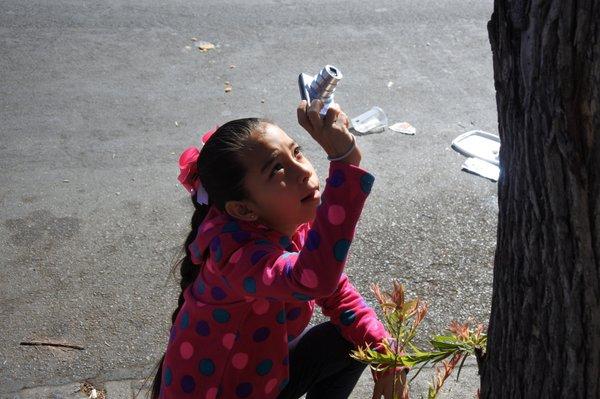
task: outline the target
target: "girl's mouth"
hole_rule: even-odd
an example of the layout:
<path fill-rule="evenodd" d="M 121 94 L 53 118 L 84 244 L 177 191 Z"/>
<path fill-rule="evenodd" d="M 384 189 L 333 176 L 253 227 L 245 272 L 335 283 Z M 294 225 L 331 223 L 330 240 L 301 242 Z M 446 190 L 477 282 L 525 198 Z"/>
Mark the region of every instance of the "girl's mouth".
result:
<path fill-rule="evenodd" d="M 320 197 L 320 193 L 318 189 L 319 188 L 316 188 L 309 194 L 303 198 L 302 197 L 301 202 L 307 202 L 309 201 L 318 199 Z"/>

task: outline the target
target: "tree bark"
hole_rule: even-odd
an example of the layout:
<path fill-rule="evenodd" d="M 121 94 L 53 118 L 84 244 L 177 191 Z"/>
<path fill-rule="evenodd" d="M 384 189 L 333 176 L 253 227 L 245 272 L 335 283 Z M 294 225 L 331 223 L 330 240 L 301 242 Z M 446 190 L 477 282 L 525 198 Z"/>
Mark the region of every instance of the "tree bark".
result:
<path fill-rule="evenodd" d="M 491 314 L 486 358 L 481 371 L 481 398 L 600 398 L 600 1 L 540 0 L 496 0 L 488 29 L 492 49 L 499 129 L 501 141 L 500 159 L 501 173 L 498 185 L 499 212 Z"/>

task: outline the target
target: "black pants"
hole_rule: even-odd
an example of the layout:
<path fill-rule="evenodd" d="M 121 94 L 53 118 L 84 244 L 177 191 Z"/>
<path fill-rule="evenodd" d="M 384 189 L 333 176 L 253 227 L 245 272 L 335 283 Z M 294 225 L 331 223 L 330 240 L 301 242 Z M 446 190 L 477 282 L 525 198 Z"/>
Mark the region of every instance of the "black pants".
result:
<path fill-rule="evenodd" d="M 306 399 L 347 399 L 365 368 L 366 364 L 357 361 L 349 356 L 354 347 L 351 343 L 345 340 L 331 322 L 326 322 L 307 329 L 289 344 L 290 375 L 288 384 L 280 394 L 277 399 L 296 399 L 307 393 Z"/>

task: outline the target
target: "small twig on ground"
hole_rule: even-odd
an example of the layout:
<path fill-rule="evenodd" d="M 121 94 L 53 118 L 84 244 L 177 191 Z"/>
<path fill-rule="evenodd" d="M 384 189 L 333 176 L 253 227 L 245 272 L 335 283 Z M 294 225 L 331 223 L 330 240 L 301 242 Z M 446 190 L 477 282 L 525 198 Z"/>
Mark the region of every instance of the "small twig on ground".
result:
<path fill-rule="evenodd" d="M 51 346 L 55 347 L 68 348 L 80 350 L 84 350 L 84 347 L 79 345 L 70 344 L 62 343 L 47 341 L 23 341 L 19 343 L 21 344 L 19 345 L 33 346 Z"/>

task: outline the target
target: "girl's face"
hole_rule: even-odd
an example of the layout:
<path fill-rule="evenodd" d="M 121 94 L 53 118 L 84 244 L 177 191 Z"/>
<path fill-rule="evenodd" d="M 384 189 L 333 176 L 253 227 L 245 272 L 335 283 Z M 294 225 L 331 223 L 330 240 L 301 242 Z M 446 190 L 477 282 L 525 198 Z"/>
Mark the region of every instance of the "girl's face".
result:
<path fill-rule="evenodd" d="M 243 156 L 242 161 L 247 168 L 246 177 L 244 183 L 250 197 L 246 202 L 251 220 L 256 220 L 280 232 L 291 236 L 300 224 L 313 220 L 316 215 L 316 209 L 320 202 L 319 179 L 311 163 L 305 158 L 298 145 L 281 129 L 276 125 L 264 123 L 260 131 L 254 132 L 250 138 L 249 151 Z"/>

